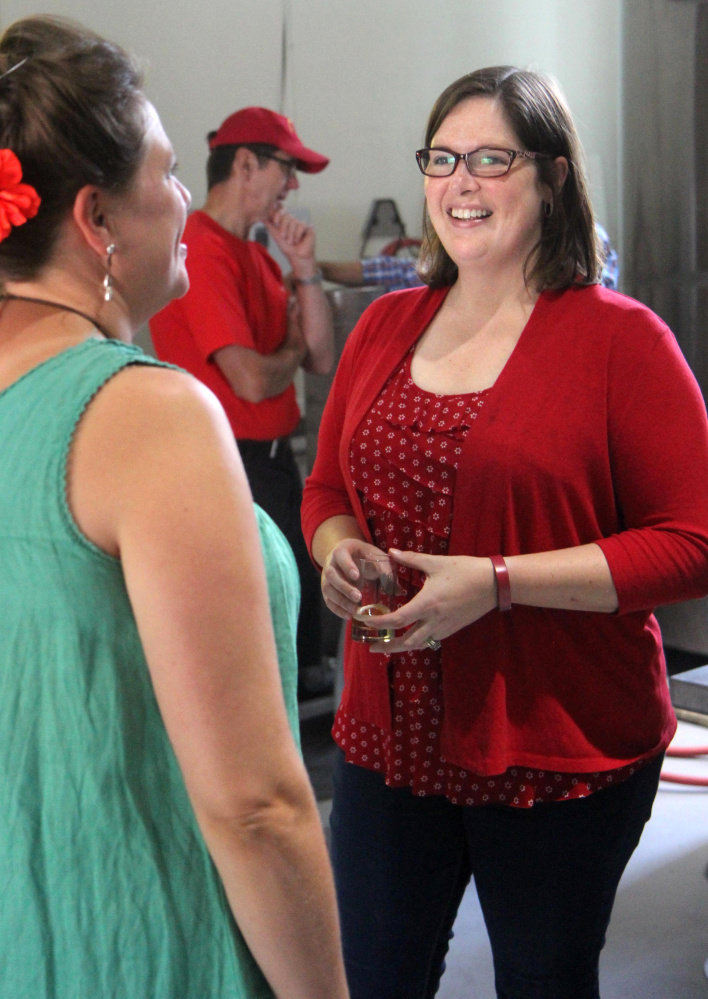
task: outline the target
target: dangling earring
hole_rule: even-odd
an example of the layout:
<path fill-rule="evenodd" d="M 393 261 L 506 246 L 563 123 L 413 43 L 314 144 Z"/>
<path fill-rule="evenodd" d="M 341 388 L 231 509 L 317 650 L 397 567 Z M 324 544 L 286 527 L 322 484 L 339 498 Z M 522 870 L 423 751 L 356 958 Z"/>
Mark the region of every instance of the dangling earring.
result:
<path fill-rule="evenodd" d="M 115 244 L 111 243 L 106 249 L 107 258 L 106 267 L 106 273 L 103 280 L 103 296 L 105 302 L 110 302 L 113 297 L 113 279 L 110 272 L 112 257 L 115 251 Z"/>
<path fill-rule="evenodd" d="M 553 200 L 547 202 L 543 201 L 543 215 L 545 219 L 550 219 L 551 215 L 552 217 L 554 207 Z"/>

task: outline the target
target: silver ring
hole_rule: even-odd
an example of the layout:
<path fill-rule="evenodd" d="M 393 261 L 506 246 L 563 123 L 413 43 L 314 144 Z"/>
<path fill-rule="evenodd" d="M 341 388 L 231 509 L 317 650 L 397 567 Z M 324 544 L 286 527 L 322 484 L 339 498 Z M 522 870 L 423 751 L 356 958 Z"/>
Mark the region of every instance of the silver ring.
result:
<path fill-rule="evenodd" d="M 435 640 L 432 636 L 427 639 L 426 644 L 431 650 L 436 651 L 441 648 L 441 641 Z"/>

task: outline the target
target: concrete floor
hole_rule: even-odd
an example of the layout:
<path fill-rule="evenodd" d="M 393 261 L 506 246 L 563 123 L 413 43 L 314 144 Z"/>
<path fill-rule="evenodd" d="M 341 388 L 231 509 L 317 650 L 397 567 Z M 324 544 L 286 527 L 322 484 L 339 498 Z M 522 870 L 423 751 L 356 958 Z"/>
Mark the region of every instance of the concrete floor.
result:
<path fill-rule="evenodd" d="M 651 820 L 622 880 L 601 964 L 602 999 L 708 999 L 708 983 L 702 968 L 708 955 L 708 881 L 705 876 L 708 859 L 708 790 L 662 782 Z M 438 999 L 494 999 L 493 973 L 487 937 L 473 884 L 464 895 Z M 309 728 L 304 725 L 303 740 L 306 759 L 315 771 L 323 822 L 328 818 L 328 760 L 332 752 L 326 736 L 326 719 Z M 708 746 L 708 728 L 680 721 L 675 746 Z M 664 766 L 665 771 L 708 777 L 708 757 L 698 760 L 670 759 Z"/>

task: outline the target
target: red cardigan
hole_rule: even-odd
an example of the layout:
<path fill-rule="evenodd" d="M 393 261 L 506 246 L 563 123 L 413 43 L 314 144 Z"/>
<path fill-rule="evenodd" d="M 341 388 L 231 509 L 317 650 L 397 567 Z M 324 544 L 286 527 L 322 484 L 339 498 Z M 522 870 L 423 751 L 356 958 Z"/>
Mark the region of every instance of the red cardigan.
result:
<path fill-rule="evenodd" d="M 708 425 L 702 395 L 668 327 L 640 303 L 596 285 L 541 295 L 517 345 L 465 440 L 457 476 L 449 552 L 482 556 L 532 553 L 597 542 L 605 553 L 619 598 L 618 614 L 560 611 L 515 605 L 510 613 L 492 612 L 443 641 L 442 661 L 445 701 L 441 746 L 446 759 L 481 774 L 500 773 L 513 764 L 581 773 L 613 768 L 665 747 L 675 731 L 658 624 L 650 610 L 657 605 L 708 594 Z M 304 490 L 303 527 L 309 546 L 317 526 L 334 515 L 353 513 L 366 537 L 371 537 L 348 469 L 351 436 L 398 362 L 431 322 L 447 291 L 422 288 L 383 296 L 368 309 L 347 341 L 322 420 L 316 463 Z M 346 639 L 344 707 L 353 716 L 391 730 L 389 689 L 384 658 Z"/>

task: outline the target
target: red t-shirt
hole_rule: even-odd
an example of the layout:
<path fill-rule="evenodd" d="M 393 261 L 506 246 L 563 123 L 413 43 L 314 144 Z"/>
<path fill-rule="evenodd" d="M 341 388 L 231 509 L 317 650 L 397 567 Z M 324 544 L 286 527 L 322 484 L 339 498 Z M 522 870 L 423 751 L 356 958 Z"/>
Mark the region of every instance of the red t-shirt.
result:
<path fill-rule="evenodd" d="M 155 349 L 159 358 L 184 368 L 208 386 L 220 400 L 237 438 L 269 440 L 292 433 L 300 418 L 293 384 L 280 394 L 255 404 L 237 397 L 213 359 L 214 352 L 233 343 L 266 355 L 273 353 L 284 341 L 287 329 L 288 292 L 283 283 L 280 268 L 260 244 L 235 237 L 203 212 L 195 211 L 188 219 L 183 239 L 188 247 L 187 268 L 191 287 L 183 298 L 174 300 L 151 320 L 150 329 Z"/>

